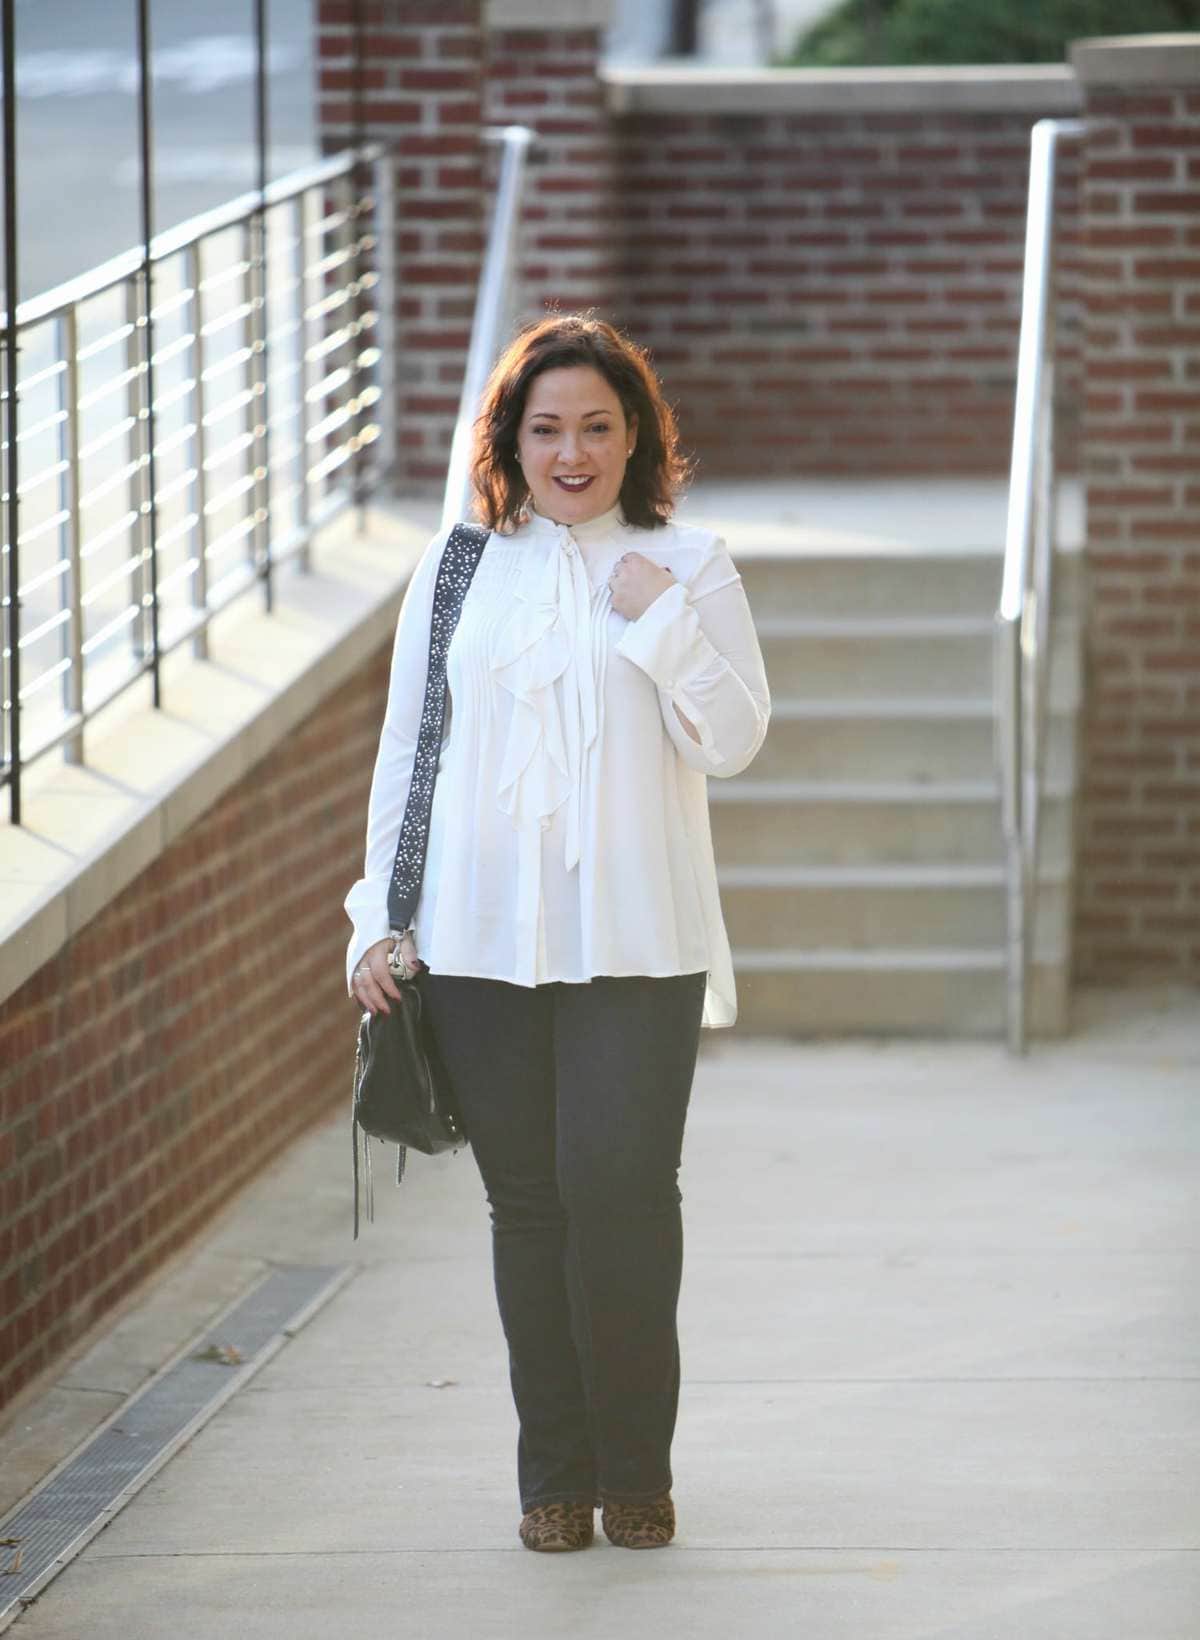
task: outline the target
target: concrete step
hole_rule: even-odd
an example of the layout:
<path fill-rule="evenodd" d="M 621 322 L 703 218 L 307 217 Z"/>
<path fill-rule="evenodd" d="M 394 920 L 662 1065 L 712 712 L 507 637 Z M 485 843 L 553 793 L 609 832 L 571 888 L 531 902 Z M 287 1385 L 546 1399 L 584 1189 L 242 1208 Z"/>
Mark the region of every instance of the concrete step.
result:
<path fill-rule="evenodd" d="M 955 717 L 939 718 L 945 705 L 895 700 L 863 719 L 850 699 L 823 716 L 821 701 L 785 702 L 771 730 L 775 738 L 746 777 L 710 783 L 710 804 L 724 910 L 739 975 L 739 1029 L 748 1034 L 1003 1035 L 1005 1024 L 1006 898 L 998 785 L 990 764 L 991 707 L 975 700 Z M 1052 776 L 1043 802 L 1041 855 L 1030 1001 L 1031 1032 L 1045 1037 L 1067 1030 L 1071 933 L 1073 717 L 1050 719 Z M 789 762 L 804 766 L 811 779 L 778 778 Z M 872 779 L 839 779 L 848 763 Z M 961 778 L 964 766 L 981 777 Z"/>
<path fill-rule="evenodd" d="M 1006 984 L 1002 951 L 929 950 L 917 953 L 881 949 L 866 953 L 820 950 L 768 951 L 735 947 L 733 954 L 738 986 L 738 1032 L 807 1038 L 840 1035 L 994 1037 L 1004 1034 L 1006 1015 Z M 1034 964 L 1031 971 L 1030 1016 L 1032 1034 L 1047 1037 L 1063 1035 L 1068 1026 L 1069 973 L 1066 965 Z"/>
<path fill-rule="evenodd" d="M 1002 863 L 1004 850 L 996 782 L 847 782 L 752 779 L 748 776 L 708 782 L 713 839 L 719 868 L 738 865 L 866 865 L 890 863 Z M 1047 874 L 1067 875 L 1071 859 L 1071 798 L 1062 787 L 1047 786 L 1042 807 L 1042 869 Z"/>
<path fill-rule="evenodd" d="M 868 698 L 884 696 L 944 696 L 974 699 L 991 697 L 994 674 L 994 631 L 991 619 L 972 617 L 889 620 L 866 618 L 826 620 L 771 615 L 758 620 L 758 632 L 772 695 L 809 698 Z M 1081 695 L 1081 648 L 1077 624 L 1066 620 L 1057 622 L 1052 639 L 1047 697 L 1052 710 L 1076 709 Z"/>
<path fill-rule="evenodd" d="M 917 699 L 774 699 L 768 735 L 749 772 L 749 777 L 772 780 L 793 778 L 844 780 L 856 778 L 927 783 L 942 780 L 993 780 L 995 771 L 993 712 L 991 700 Z M 1076 729 L 1074 716 L 1060 713 L 1047 718 L 1046 778 L 1062 786 L 1074 784 L 1076 765 Z"/>
<path fill-rule="evenodd" d="M 1006 937 L 1006 896 L 1003 870 L 998 866 L 873 867 L 863 868 L 734 866 L 720 872 L 721 898 L 731 944 L 762 950 L 841 950 L 849 953 L 885 949 L 918 952 L 948 946 L 971 952 L 1002 950 Z M 1060 962 L 1069 946 L 1070 891 L 1067 880 L 1044 876 L 1039 884 L 1034 921 L 1034 955 L 1041 961 Z"/>
<path fill-rule="evenodd" d="M 1006 889 L 993 723 L 994 620 L 1003 566 L 1000 552 L 828 540 L 809 535 L 798 551 L 783 540 L 759 540 L 736 558 L 755 617 L 773 697 L 772 727 L 754 766 L 736 781 L 709 781 L 710 810 L 725 914 L 739 978 L 740 1027 L 743 1032 L 988 1035 L 1003 1033 L 1005 1016 Z M 1086 587 L 1080 554 L 1057 555 L 1049 674 L 1046 773 L 1031 1010 L 1036 1032 L 1056 1035 L 1067 1027 L 1076 718 L 1082 692 L 1082 620 Z"/>
<path fill-rule="evenodd" d="M 930 554 L 899 550 L 887 552 L 849 551 L 778 553 L 736 553 L 735 559 L 755 618 L 789 613 L 813 617 L 864 615 L 923 617 L 972 614 L 990 618 L 998 605 L 1002 572 L 1001 552 Z M 1057 554 L 1053 595 L 1055 614 L 1079 616 L 1083 606 L 1084 571 L 1081 554 L 1068 552 Z"/>

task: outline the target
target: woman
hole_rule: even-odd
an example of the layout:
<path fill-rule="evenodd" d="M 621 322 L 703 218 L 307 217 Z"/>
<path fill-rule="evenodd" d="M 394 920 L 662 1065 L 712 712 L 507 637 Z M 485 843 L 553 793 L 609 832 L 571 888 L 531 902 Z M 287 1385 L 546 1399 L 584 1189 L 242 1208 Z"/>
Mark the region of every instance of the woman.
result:
<path fill-rule="evenodd" d="M 596 1506 L 610 1541 L 632 1549 L 665 1545 L 674 1534 L 670 1457 L 680 1381 L 675 1317 L 682 1257 L 678 1165 L 700 1028 L 732 1025 L 736 996 L 713 859 L 704 777 L 737 775 L 753 758 L 766 732 L 770 705 L 760 651 L 739 576 L 713 533 L 672 523 L 670 511 L 686 473 L 673 416 L 644 354 L 607 324 L 580 316 L 551 316 L 523 330 L 494 368 L 477 423 L 473 467 L 479 517 L 491 529 L 448 653 L 449 716 L 434 794 L 421 899 L 399 949 L 425 1000 L 491 1205 L 496 1288 L 519 1422 L 518 1475 L 524 1545 L 548 1552 L 590 1544 Z M 398 620 L 385 718 L 369 802 L 365 874 L 345 900 L 354 927 L 347 968 L 350 995 L 372 1013 L 399 995 L 388 965 L 387 888 L 410 781 L 423 701 L 434 583 L 448 531 L 434 538 L 415 570 Z"/>

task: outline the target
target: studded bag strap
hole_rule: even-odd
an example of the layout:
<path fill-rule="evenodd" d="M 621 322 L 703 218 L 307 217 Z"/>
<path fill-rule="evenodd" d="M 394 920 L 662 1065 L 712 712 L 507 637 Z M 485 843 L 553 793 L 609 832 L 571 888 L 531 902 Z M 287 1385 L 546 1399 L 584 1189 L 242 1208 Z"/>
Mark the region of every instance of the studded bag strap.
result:
<path fill-rule="evenodd" d="M 448 649 L 456 628 L 464 600 L 491 532 L 486 528 L 458 522 L 448 538 L 438 570 L 434 594 L 427 682 L 412 776 L 388 894 L 389 927 L 397 933 L 411 928 L 421 887 L 427 849 L 432 800 L 443 735 L 447 689 L 446 670 Z"/>

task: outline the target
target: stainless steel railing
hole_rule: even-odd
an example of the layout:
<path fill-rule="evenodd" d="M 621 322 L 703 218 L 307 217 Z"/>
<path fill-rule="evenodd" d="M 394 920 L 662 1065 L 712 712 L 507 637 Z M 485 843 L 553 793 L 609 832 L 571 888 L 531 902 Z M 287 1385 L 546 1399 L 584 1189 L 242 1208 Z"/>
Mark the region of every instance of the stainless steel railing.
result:
<path fill-rule="evenodd" d="M 260 584 L 270 606 L 272 576 L 285 559 L 305 568 L 313 532 L 351 501 L 361 501 L 390 460 L 391 187 L 384 185 L 385 150 L 375 147 L 325 160 L 152 239 L 149 254 L 133 250 L 18 307 L 19 368 L 16 383 L 0 382 L 6 400 L 15 387 L 19 460 L 17 549 L 7 527 L 0 550 L 0 585 L 16 588 L 4 605 L 0 784 L 16 784 L 22 766 L 60 745 L 68 761 L 82 760 L 85 724 L 110 700 L 157 667 L 161 657 L 188 640 L 204 655 L 208 623 L 231 599 Z"/>
<path fill-rule="evenodd" d="M 995 628 L 995 722 L 1006 860 L 1006 1010 L 1008 1046 L 1015 1053 L 1025 1052 L 1028 1039 L 1029 986 L 1038 872 L 1039 811 L 1043 771 L 1051 609 L 1055 547 L 1056 478 L 1054 437 L 1055 303 L 1054 197 L 1060 145 L 1083 135 L 1084 122 L 1043 120 L 1033 127 L 1013 439 L 1002 587 Z"/>
<path fill-rule="evenodd" d="M 469 467 L 473 430 L 482 390 L 512 322 L 514 302 L 514 270 L 519 209 L 524 189 L 528 151 L 534 134 L 527 126 L 485 128 L 484 139 L 500 145 L 499 172 L 491 225 L 482 265 L 468 354 L 445 487 L 441 526 L 445 529 L 469 515 L 472 494 Z"/>

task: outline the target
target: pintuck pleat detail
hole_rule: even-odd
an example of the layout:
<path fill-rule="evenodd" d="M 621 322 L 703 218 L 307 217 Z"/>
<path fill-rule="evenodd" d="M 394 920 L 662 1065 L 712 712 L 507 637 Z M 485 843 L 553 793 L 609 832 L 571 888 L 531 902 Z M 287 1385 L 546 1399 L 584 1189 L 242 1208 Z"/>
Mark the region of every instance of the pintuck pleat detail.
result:
<path fill-rule="evenodd" d="M 567 870 L 577 865 L 580 857 L 585 764 L 601 730 L 603 679 L 598 677 L 597 650 L 592 614 L 592 596 L 584 560 L 568 533 L 552 543 L 536 580 L 516 587 L 512 612 L 494 639 L 490 669 L 497 683 L 515 698 L 501 762 L 497 802 L 518 828 L 535 824 L 547 830 L 555 813 L 566 804 L 564 857 Z"/>

